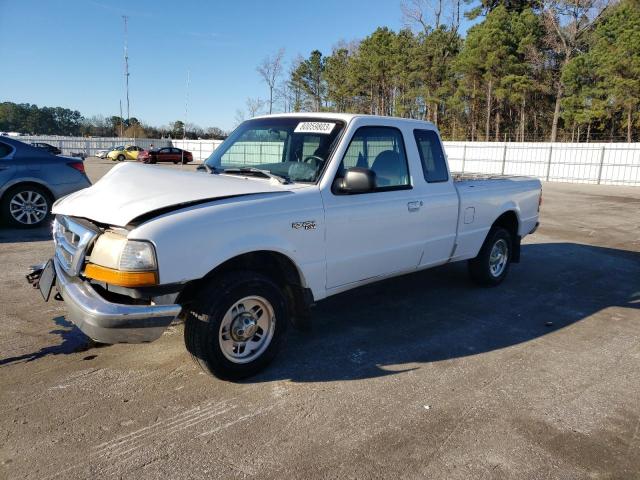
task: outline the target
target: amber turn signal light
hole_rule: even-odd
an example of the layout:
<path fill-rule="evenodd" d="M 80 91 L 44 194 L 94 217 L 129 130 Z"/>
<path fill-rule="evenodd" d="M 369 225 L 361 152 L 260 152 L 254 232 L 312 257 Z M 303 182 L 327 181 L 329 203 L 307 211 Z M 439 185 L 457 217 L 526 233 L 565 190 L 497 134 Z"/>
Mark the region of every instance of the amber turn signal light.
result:
<path fill-rule="evenodd" d="M 84 274 L 89 278 L 114 285 L 126 287 L 140 287 L 157 285 L 158 281 L 158 277 L 156 271 L 145 271 L 141 272 L 127 271 L 121 271 L 89 263 L 86 267 Z"/>

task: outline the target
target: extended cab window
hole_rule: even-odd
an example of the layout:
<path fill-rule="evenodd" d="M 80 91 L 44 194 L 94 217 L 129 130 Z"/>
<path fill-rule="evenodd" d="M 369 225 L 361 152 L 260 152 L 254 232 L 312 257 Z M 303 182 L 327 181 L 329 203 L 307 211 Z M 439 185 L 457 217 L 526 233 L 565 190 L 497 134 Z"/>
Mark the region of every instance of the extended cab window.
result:
<path fill-rule="evenodd" d="M 344 156 L 338 175 L 342 176 L 345 170 L 354 167 L 368 168 L 376 173 L 376 190 L 383 190 L 410 186 L 407 161 L 402 134 L 398 129 L 390 127 L 372 127 L 360 127 L 354 135 Z"/>
<path fill-rule="evenodd" d="M 424 177 L 426 181 L 431 183 L 440 182 L 446 182 L 448 179 L 448 173 L 444 153 L 442 149 L 441 143 L 435 131 L 427 130 L 415 130 L 414 133 L 423 169 Z"/>

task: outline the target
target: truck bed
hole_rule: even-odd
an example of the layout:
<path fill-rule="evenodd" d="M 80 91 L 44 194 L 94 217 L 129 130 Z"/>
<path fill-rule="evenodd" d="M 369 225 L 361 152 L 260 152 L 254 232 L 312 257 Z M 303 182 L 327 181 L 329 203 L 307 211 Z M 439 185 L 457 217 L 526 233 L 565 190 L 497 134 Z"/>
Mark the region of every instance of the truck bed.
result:
<path fill-rule="evenodd" d="M 472 257 L 477 253 L 491 225 L 502 212 L 513 211 L 517 213 L 519 224 L 518 235 L 523 236 L 527 234 L 535 227 L 538 217 L 538 209 L 540 194 L 540 181 L 536 178 L 523 176 L 451 172 L 455 187 L 459 195 L 460 211 L 458 222 L 458 244 L 454 260 Z"/>
<path fill-rule="evenodd" d="M 528 177 L 513 175 L 491 174 L 465 172 L 467 173 L 457 172 L 452 172 L 451 174 L 454 182 L 473 181 L 488 180 L 515 179 L 522 178 L 520 179 L 530 178 Z"/>

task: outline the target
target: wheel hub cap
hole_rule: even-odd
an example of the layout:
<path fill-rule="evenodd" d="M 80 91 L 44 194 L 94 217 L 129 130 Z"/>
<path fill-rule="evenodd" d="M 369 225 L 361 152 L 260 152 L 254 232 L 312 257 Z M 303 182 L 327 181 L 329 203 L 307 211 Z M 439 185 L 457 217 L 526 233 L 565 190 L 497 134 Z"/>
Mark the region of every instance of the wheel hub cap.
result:
<path fill-rule="evenodd" d="M 258 329 L 257 320 L 251 313 L 243 312 L 234 318 L 230 332 L 232 338 L 236 341 L 244 342 L 253 337 Z"/>
<path fill-rule="evenodd" d="M 490 254 L 489 261 L 490 272 L 494 277 L 498 277 L 502 274 L 506 267 L 508 258 L 508 247 L 506 241 L 503 239 L 499 239 L 493 246 Z"/>
<path fill-rule="evenodd" d="M 48 213 L 48 205 L 46 200 L 40 193 L 33 191 L 24 191 L 16 194 L 10 201 L 10 212 L 13 218 L 19 222 L 25 224 L 32 224 L 40 222 Z"/>
<path fill-rule="evenodd" d="M 258 296 L 248 296 L 236 301 L 228 310 L 221 321 L 218 339 L 222 353 L 228 360 L 239 364 L 251 362 L 263 354 L 270 344 L 275 332 L 276 321 L 274 308 L 266 298 Z"/>

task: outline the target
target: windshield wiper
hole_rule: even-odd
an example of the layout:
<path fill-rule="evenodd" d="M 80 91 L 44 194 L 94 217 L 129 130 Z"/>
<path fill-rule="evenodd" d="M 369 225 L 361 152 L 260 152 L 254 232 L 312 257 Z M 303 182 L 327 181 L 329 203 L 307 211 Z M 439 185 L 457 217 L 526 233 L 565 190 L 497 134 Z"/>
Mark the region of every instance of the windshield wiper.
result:
<path fill-rule="evenodd" d="M 267 178 L 272 178 L 276 180 L 282 184 L 287 184 L 291 183 L 289 177 L 274 174 L 268 170 L 265 170 L 252 167 L 243 167 L 239 168 L 232 168 L 224 169 L 221 173 L 240 174 L 248 174 L 261 175 Z"/>
<path fill-rule="evenodd" d="M 205 163 L 203 163 L 196 168 L 197 171 L 206 171 L 207 173 L 214 174 L 218 174 L 222 172 L 222 170 L 210 166 Z"/>

